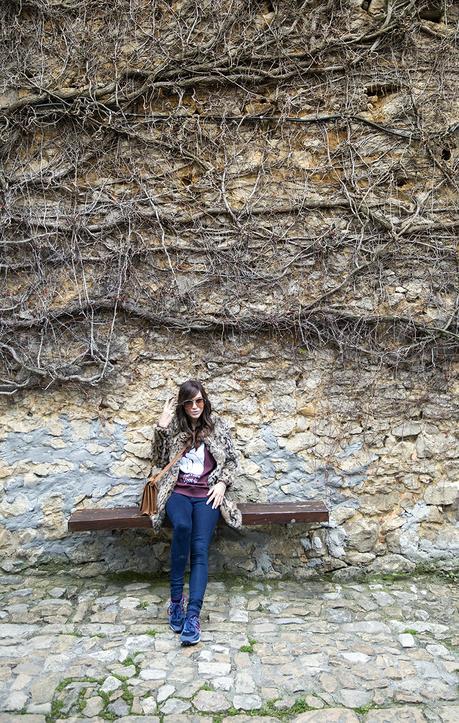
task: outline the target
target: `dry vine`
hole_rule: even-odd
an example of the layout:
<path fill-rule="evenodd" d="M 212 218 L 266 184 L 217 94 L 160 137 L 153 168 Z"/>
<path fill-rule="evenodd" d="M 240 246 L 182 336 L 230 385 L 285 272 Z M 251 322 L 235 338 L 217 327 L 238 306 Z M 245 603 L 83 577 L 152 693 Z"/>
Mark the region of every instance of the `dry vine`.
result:
<path fill-rule="evenodd" d="M 148 326 L 206 333 L 283 333 L 309 348 L 331 344 L 343 354 L 362 354 L 386 363 L 433 364 L 456 355 L 459 348 L 459 311 L 457 237 L 457 120 L 453 115 L 457 70 L 457 8 L 448 0 L 337 0 L 300 2 L 259 0 L 116 0 L 109 4 L 96 0 L 18 0 L 3 7 L 2 38 L 3 83 L 0 92 L 2 227 L 0 243 L 1 300 L 0 317 L 0 393 L 11 394 L 22 388 L 73 380 L 94 384 L 106 377 L 119 355 L 118 332 L 128 319 L 133 334 Z"/>

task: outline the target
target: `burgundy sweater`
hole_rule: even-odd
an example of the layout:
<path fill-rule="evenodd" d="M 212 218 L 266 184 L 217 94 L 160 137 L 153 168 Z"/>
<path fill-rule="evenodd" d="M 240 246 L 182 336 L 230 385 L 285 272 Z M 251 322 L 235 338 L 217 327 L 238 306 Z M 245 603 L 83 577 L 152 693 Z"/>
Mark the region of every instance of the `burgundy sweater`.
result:
<path fill-rule="evenodd" d="M 209 490 L 208 479 L 210 473 L 216 466 L 216 462 L 213 456 L 207 448 L 203 441 L 197 449 L 193 448 L 183 455 L 180 461 L 178 478 L 174 488 L 174 492 L 192 497 L 203 498 L 207 496 Z"/>

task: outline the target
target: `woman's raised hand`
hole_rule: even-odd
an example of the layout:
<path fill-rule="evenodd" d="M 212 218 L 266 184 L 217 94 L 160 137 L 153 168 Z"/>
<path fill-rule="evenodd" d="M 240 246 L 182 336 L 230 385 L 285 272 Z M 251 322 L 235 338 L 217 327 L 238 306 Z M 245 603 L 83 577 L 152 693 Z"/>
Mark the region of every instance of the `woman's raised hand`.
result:
<path fill-rule="evenodd" d="M 157 423 L 159 427 L 166 428 L 168 427 L 172 419 L 175 409 L 175 398 L 171 397 L 167 399 L 164 405 L 163 410 L 159 418 Z"/>

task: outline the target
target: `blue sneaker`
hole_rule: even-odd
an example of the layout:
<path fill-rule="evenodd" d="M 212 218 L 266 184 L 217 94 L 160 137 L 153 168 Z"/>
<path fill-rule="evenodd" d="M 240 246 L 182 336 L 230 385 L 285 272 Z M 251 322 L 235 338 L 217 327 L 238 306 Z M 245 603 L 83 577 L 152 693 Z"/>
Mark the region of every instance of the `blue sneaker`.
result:
<path fill-rule="evenodd" d="M 169 626 L 174 632 L 179 633 L 181 632 L 184 626 L 185 618 L 185 600 L 182 595 L 182 599 L 178 602 L 170 602 L 168 609 L 169 621 Z"/>
<path fill-rule="evenodd" d="M 193 645 L 199 642 L 201 638 L 201 628 L 199 619 L 198 615 L 190 615 L 192 616 L 186 617 L 183 629 L 180 636 L 180 640 L 183 645 Z"/>

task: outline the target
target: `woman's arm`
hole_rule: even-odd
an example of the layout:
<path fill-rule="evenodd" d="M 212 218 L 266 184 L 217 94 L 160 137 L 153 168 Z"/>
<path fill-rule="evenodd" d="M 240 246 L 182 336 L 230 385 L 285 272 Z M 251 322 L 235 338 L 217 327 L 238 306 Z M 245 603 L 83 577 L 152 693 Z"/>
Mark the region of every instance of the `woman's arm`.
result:
<path fill-rule="evenodd" d="M 219 420 L 222 428 L 221 435 L 225 452 L 225 461 L 222 470 L 218 479 L 218 482 L 223 482 L 227 489 L 232 485 L 240 470 L 237 453 L 233 443 L 232 436 L 229 427 L 225 421 Z"/>
<path fill-rule="evenodd" d="M 225 458 L 218 479 L 209 491 L 208 496 L 207 504 L 211 504 L 214 509 L 220 506 L 223 501 L 226 491 L 232 485 L 235 478 L 239 471 L 239 467 L 237 455 L 232 439 L 231 433 L 227 424 L 220 419 L 218 423 L 219 427 L 219 437 L 223 446 L 225 454 Z"/>
<path fill-rule="evenodd" d="M 174 411 L 174 406 L 173 397 L 165 401 L 163 410 L 157 422 L 154 426 L 154 435 L 152 445 L 152 462 L 154 466 L 163 467 L 168 464 L 170 457 L 171 424 Z"/>
<path fill-rule="evenodd" d="M 154 466 L 162 468 L 168 464 L 170 456 L 170 428 L 163 428 L 155 424 L 154 429 L 154 435 L 152 445 L 152 462 Z"/>

